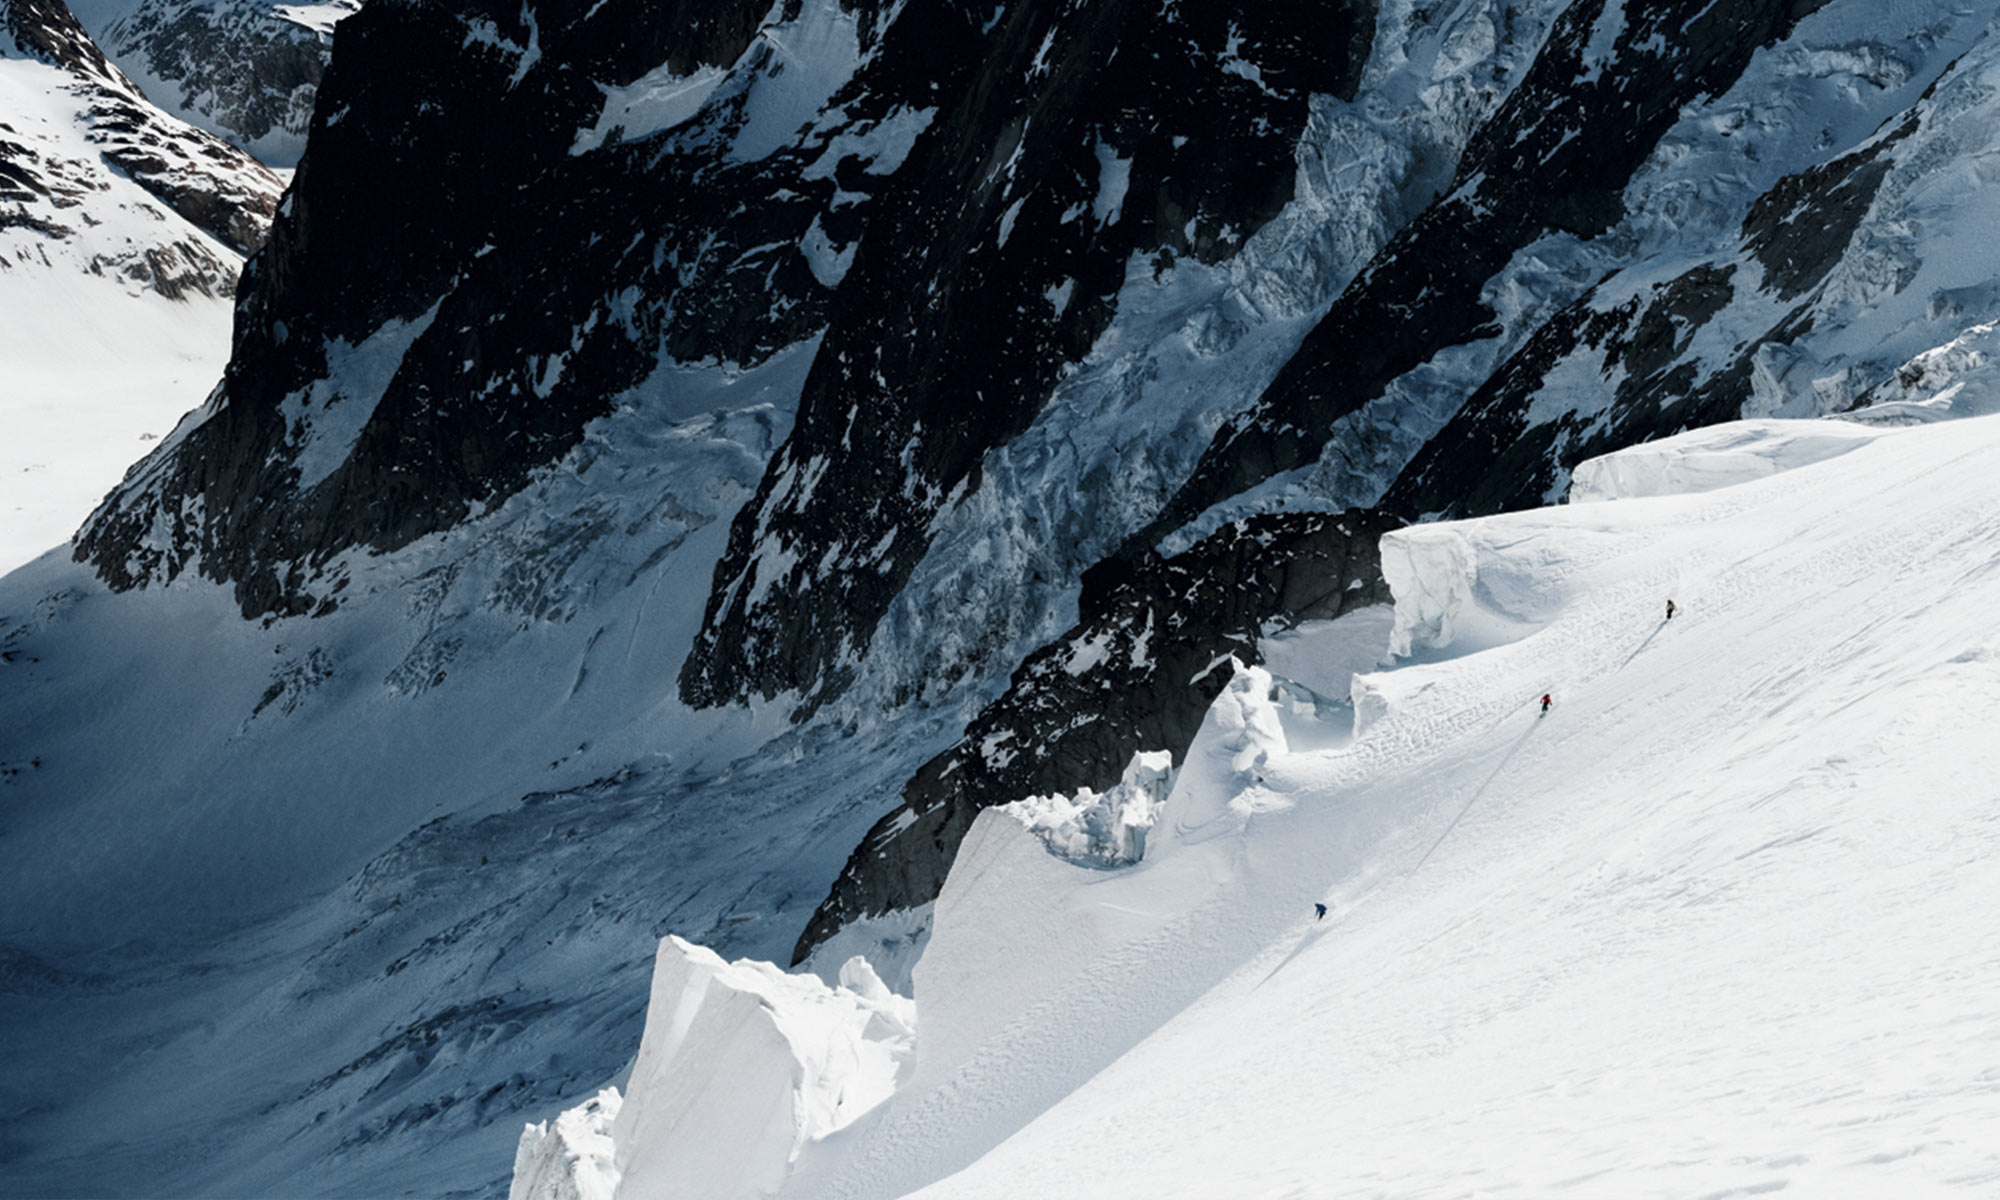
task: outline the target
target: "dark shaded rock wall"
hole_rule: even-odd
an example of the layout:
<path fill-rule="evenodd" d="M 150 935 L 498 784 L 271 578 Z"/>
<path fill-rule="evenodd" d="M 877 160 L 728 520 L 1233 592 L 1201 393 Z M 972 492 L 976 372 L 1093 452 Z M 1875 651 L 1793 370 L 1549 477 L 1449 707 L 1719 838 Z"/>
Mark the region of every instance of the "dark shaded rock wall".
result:
<path fill-rule="evenodd" d="M 1624 216 L 1622 191 L 1688 102 L 1727 91 L 1759 48 L 1782 36 L 1826 0 L 1674 0 L 1628 9 L 1622 0 L 1582 0 L 1563 13 L 1527 78 L 1467 147 L 1451 191 L 1397 236 L 1341 298 L 1251 411 L 1221 430 L 1186 485 L 1133 544 L 1150 544 L 1216 504 L 1272 476 L 1315 462 L 1335 421 L 1381 395 L 1390 382 L 1451 346 L 1497 335 L 1493 313 L 1480 299 L 1482 286 L 1522 247 L 1552 231 L 1594 237 Z M 1607 61 L 1586 63 L 1597 22 L 1611 4 L 1626 16 Z"/>
<path fill-rule="evenodd" d="M 1280 10 L 1244 3 L 1157 7 L 1135 1 L 1078 6 L 1041 1 L 1008 6 L 982 55 L 974 34 L 913 5 L 890 32 L 969 67 L 942 90 L 940 118 L 905 170 L 909 182 L 873 220 L 808 383 L 795 432 L 736 524 L 711 597 L 705 628 L 681 676 L 684 698 L 699 706 L 797 691 L 809 708 L 841 687 L 881 616 L 930 544 L 926 531 L 938 510 L 977 482 L 982 454 L 1025 429 L 1045 403 L 1065 363 L 1080 359 L 1107 322 L 1133 252 L 1226 257 L 1291 197 L 1295 150 L 1313 90 L 1352 95 L 1373 38 L 1372 10 L 1365 4 L 1326 0 Z"/>
<path fill-rule="evenodd" d="M 762 4 L 717 9 L 682 47 L 677 10 L 643 3 L 609 4 L 558 25 L 512 5 L 454 15 L 428 6 L 377 5 L 345 21 L 311 140 L 268 249 L 245 272 L 231 364 L 210 418 L 128 480 L 79 536 L 77 549 L 117 588 L 172 578 L 196 560 L 210 577 L 234 583 L 245 614 L 311 612 L 330 602 L 340 580 L 320 577 L 319 568 L 348 548 L 395 549 L 503 499 L 577 443 L 586 424 L 668 358 L 756 362 L 823 325 L 827 290 L 814 279 L 797 243 L 845 181 L 865 200 L 865 180 L 801 177 L 819 150 L 796 146 L 768 158 L 741 162 L 730 151 L 750 96 L 724 97 L 704 124 L 572 154 L 604 106 L 600 79 L 635 80 L 675 53 L 697 64 L 726 65 L 750 49 Z M 299 468 L 300 435 L 281 410 L 287 399 L 318 388 L 373 411 L 330 475 L 309 481 Z M 342 379 L 337 360 L 395 323 L 406 323 L 385 382 Z M 783 63 L 750 63 L 751 76 L 776 74 Z M 154 512 L 172 514 L 164 537 L 154 531 Z"/>
<path fill-rule="evenodd" d="M 1152 554 L 1107 561 L 1085 575 L 1078 624 L 1016 669 L 1007 692 L 978 715 L 955 746 L 925 764 L 904 787 L 902 804 L 871 828 L 799 939 L 795 962 L 852 919 L 925 904 L 937 896 L 958 846 L 981 809 L 1027 797 L 1114 785 L 1135 751 L 1166 749 L 1180 762 L 1212 702 L 1230 679 L 1229 657 L 1257 664 L 1259 637 L 1306 621 L 1328 619 L 1391 599 L 1380 569 L 1379 539 L 1405 522 L 1380 510 L 1352 510 L 1339 514 L 1300 513 L 1260 516 L 1229 525 L 1171 559 Z"/>
<path fill-rule="evenodd" d="M 1754 204 L 1741 229 L 1743 255 L 1762 268 L 1753 284 L 1733 261 L 1706 263 L 1625 302 L 1605 307 L 1594 290 L 1553 316 L 1472 395 L 1457 416 L 1408 464 L 1382 501 L 1396 510 L 1450 518 L 1474 516 L 1556 502 L 1574 465 L 1591 457 L 1685 429 L 1737 419 L 1751 395 L 1751 374 L 1758 355 L 1784 349 L 1810 329 L 1811 299 L 1843 254 L 1887 173 L 1890 151 L 1918 127 L 1912 114 L 1853 152 L 1782 180 Z M 1556 364 L 1577 355 L 1590 355 L 1610 397 L 1601 413 L 1574 413 L 1538 423 L 1530 420 L 1530 409 Z M 1744 341 L 1718 369 L 1689 353 L 1696 334 L 1733 303 L 1758 299 L 1740 294 L 1746 287 L 1776 302 L 1781 314 L 1760 336 Z"/>

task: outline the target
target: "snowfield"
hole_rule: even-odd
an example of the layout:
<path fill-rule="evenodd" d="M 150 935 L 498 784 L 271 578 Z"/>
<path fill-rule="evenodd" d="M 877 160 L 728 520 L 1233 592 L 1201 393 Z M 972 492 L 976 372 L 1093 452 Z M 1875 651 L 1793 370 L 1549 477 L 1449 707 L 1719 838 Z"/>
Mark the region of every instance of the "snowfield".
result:
<path fill-rule="evenodd" d="M 21 206 L 0 229 L 0 497 L 0 576 L 65 542 L 122 476 L 206 396 L 220 378 L 229 355 L 232 308 L 229 292 L 241 255 L 195 227 L 108 162 L 91 108 L 98 97 L 79 75 L 24 56 L 0 31 L 0 109 L 14 142 L 7 152 L 23 175 L 9 201 L 57 193 L 41 207 Z M 61 223 L 60 236 L 45 234 L 36 224 L 51 217 Z M 228 165 L 209 165 L 220 178 Z"/>
<path fill-rule="evenodd" d="M 2000 935 L 1987 908 L 2000 883 L 2000 636 L 1991 619 L 2000 602 L 2000 417 L 1910 427 L 1767 421 L 1695 431 L 1590 471 L 1600 501 L 1405 530 L 1386 539 L 1398 598 L 1389 638 L 1406 652 L 1389 667 L 1350 676 L 1359 730 L 1335 727 L 1346 710 L 1287 702 L 1302 691 L 1337 695 L 1357 637 L 1383 634 L 1370 612 L 1293 635 L 1273 663 L 1310 679 L 1243 668 L 1213 708 L 1135 865 L 1109 870 L 1059 858 L 1027 824 L 1038 808 L 984 812 L 953 869 L 915 976 L 915 1062 L 896 1094 L 840 1131 L 801 1138 L 784 1197 L 1539 1196 L 1987 1196 L 2000 1189 Z M 644 1173 L 579 1172 L 564 1195 L 707 1195 L 706 1158 L 674 1160 L 667 1141 L 618 1147 Z M 738 1095 L 783 1062 L 711 1057 L 696 1065 Z M 647 1045 L 676 1017 L 655 994 Z"/>
<path fill-rule="evenodd" d="M 229 353 L 230 300 L 202 297 L 179 301 L 131 294 L 117 283 L 88 276 L 65 278 L 54 273 L 35 287 L 0 297 L 0 360 L 6 363 L 6 385 L 0 392 L 0 480 L 0 575 L 57 547 L 66 556 L 68 539 L 120 478 L 201 402 L 221 377 Z M 114 328 L 94 328 L 82 313 L 115 313 L 124 318 Z"/>

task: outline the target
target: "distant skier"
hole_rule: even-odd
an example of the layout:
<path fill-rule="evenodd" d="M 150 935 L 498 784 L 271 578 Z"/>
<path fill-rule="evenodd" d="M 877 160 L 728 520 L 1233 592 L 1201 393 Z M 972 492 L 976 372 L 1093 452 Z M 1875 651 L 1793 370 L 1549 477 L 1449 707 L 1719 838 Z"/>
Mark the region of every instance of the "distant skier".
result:
<path fill-rule="evenodd" d="M 1675 603 L 1672 599 L 1668 599 L 1666 603 L 1666 619 L 1670 621 L 1673 617 L 1676 611 L 1676 607 Z"/>
<path fill-rule="evenodd" d="M 1552 699 L 1550 695 L 1545 693 L 1540 699 L 1541 715 L 1545 716 L 1552 706 Z"/>
<path fill-rule="evenodd" d="M 1316 916 L 1316 920 L 1323 920 L 1328 911 L 1325 903 L 1315 903 Z"/>

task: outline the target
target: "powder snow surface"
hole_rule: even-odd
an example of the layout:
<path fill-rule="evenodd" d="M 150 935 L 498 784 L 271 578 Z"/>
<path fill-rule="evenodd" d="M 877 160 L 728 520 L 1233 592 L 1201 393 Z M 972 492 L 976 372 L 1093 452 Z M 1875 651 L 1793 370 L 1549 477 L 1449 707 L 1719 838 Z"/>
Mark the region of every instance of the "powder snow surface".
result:
<path fill-rule="evenodd" d="M 73 89 L 75 77 L 32 59 L 0 57 L 0 110 L 35 171 L 50 170 L 75 193 L 56 211 L 71 231 L 55 239 L 23 226 L 0 229 L 0 473 L 0 576 L 65 542 L 124 473 L 209 394 L 228 359 L 231 299 L 194 292 L 172 301 L 128 273 L 127 266 L 184 239 L 205 247 L 220 261 L 234 261 L 236 255 L 200 233 L 129 179 L 101 164 L 102 148 L 90 140 L 81 114 L 89 101 Z"/>
<path fill-rule="evenodd" d="M 904 1089 L 849 1128 L 805 1147 L 781 1195 L 797 1197 L 1532 1196 L 1988 1196 L 2000 1188 L 2000 934 L 1989 914 L 2000 875 L 2000 638 L 1990 618 L 2000 600 L 2000 417 L 1864 432 L 1831 459 L 1798 454 L 1820 424 L 1753 422 L 1672 440 L 1659 449 L 1794 467 L 1732 486 L 1410 528 L 1385 539 L 1399 578 L 1392 639 L 1409 652 L 1392 667 L 1351 677 L 1359 728 L 1308 729 L 1343 714 L 1284 700 L 1329 684 L 1239 669 L 1189 751 L 1140 864 L 1107 872 L 1058 859 L 1015 814 L 982 813 L 939 900 L 931 943 L 916 971 L 917 1063 Z M 1355 632 L 1384 632 L 1374 613 L 1292 634 L 1280 658 L 1292 670 L 1353 661 Z"/>
<path fill-rule="evenodd" d="M 1474 569 L 1460 626 L 1482 650 L 1412 638 L 1413 662 L 1356 681 L 1382 710 L 1347 747 L 1273 753 L 1233 771 L 1212 715 L 1142 865 L 1113 875 L 1065 869 L 1092 910 L 1158 929 L 1102 953 L 987 1038 L 974 1062 L 932 1096 L 903 1097 L 879 1127 L 874 1159 L 816 1195 L 894 1195 L 967 1166 L 924 1196 L 1748 1195 L 1785 1188 L 1811 1196 L 1993 1195 L 2000 1186 L 1999 930 L 1990 919 L 2000 850 L 2000 640 L 1990 616 L 2000 602 L 2000 421 L 1984 418 L 1885 433 L 1834 459 L 1714 492 L 1547 509 L 1390 536 L 1460 540 Z M 1052 901 L 988 876 L 974 901 L 995 930 Z M 1037 1115 L 1014 1130 L 1003 1119 L 1027 1106 Z M 1746 434 L 1746 454 L 1781 460 Z"/>
<path fill-rule="evenodd" d="M 67 541 L 119 479 L 209 393 L 220 378 L 228 356 L 230 301 L 203 297 L 180 301 L 130 294 L 117 283 L 86 276 L 63 278 L 53 271 L 33 289 L 0 294 L 0 361 L 5 363 L 5 382 L 0 391 L 0 539 L 0 575 Z M 79 311 L 122 314 L 116 335 L 77 318 Z M 79 297 L 75 308 L 63 303 L 65 292 Z"/>

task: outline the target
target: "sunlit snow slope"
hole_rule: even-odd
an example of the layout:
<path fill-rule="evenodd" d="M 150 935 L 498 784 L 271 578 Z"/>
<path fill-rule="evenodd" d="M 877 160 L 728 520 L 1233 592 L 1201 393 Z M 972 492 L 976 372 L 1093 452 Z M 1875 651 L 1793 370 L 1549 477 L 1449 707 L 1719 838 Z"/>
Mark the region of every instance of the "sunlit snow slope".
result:
<path fill-rule="evenodd" d="M 109 489 L 216 385 L 228 358 L 234 286 L 244 257 L 259 246 L 283 185 L 278 177 L 217 140 L 160 112 L 102 55 L 63 6 L 0 0 L 0 575 L 67 541 Z"/>
<path fill-rule="evenodd" d="M 201 297 L 177 301 L 153 295 L 132 295 L 116 282 L 83 274 L 56 276 L 30 289 L 10 290 L 0 300 L 0 358 L 7 366 L 7 383 L 0 401 L 0 477 L 7 481 L 0 497 L 0 574 L 60 545 L 67 555 L 67 540 L 108 490 L 190 410 L 198 405 L 220 377 L 228 355 L 230 307 L 227 298 Z M 115 312 L 127 319 L 115 335 L 76 319 L 79 312 Z"/>
<path fill-rule="evenodd" d="M 1991 1195 L 2000 1184 L 1999 936 L 1990 909 L 2000 878 L 2000 639 L 1991 617 L 2000 601 L 2000 422 L 1986 419 L 1888 433 L 1833 460 L 1707 494 L 1582 504 L 1390 534 L 1387 557 L 1414 660 L 1356 682 L 1363 729 L 1349 747 L 1273 753 L 1248 773 L 1196 764 L 1170 802 L 1175 834 L 1142 866 L 1113 876 L 1075 871 L 1074 885 L 1099 912 L 1178 910 L 1189 876 L 1214 880 L 1212 891 L 1150 933 L 1106 954 L 988 1041 L 987 1056 L 953 1082 L 962 1095 L 919 1098 L 880 1126 L 881 1166 L 826 1194 L 887 1194 L 954 1166 L 923 1147 L 978 1135 L 948 1115 L 1038 1078 L 1039 1062 L 1146 1028 L 1141 1043 L 929 1195 L 1745 1195 L 1787 1186 L 1813 1196 Z M 995 923 L 1039 899 L 994 880 L 979 899 Z M 1173 981 L 1199 981 L 1200 997 L 1179 1012 Z M 1692 434 L 1695 451 L 1713 452 L 1726 435 Z M 1540 720 L 1531 702 L 1547 689 L 1556 706 Z"/>
<path fill-rule="evenodd" d="M 1353 736 L 1281 703 L 1273 674 L 1245 668 L 1211 711 L 1138 865 L 1108 872 L 1059 861 L 1004 809 L 982 814 L 940 899 L 931 947 L 916 970 L 917 1061 L 904 1090 L 859 1123 L 804 1149 L 785 1196 L 1189 1196 L 1748 1195 L 1788 1187 L 1811 1196 L 1991 1195 L 2000 1184 L 2000 940 L 1989 902 L 2000 882 L 2000 637 L 1990 617 L 2000 603 L 2000 419 L 1889 429 L 1777 421 L 1718 427 L 1636 450 L 1599 492 L 1645 495 L 1409 529 L 1386 537 L 1383 558 L 1396 593 L 1395 666 L 1353 677 Z M 1271 668 L 1324 691 L 1344 679 L 1354 624 L 1342 620 L 1274 645 Z M 1734 456 L 1751 482 L 1683 495 L 1657 494 Z"/>

